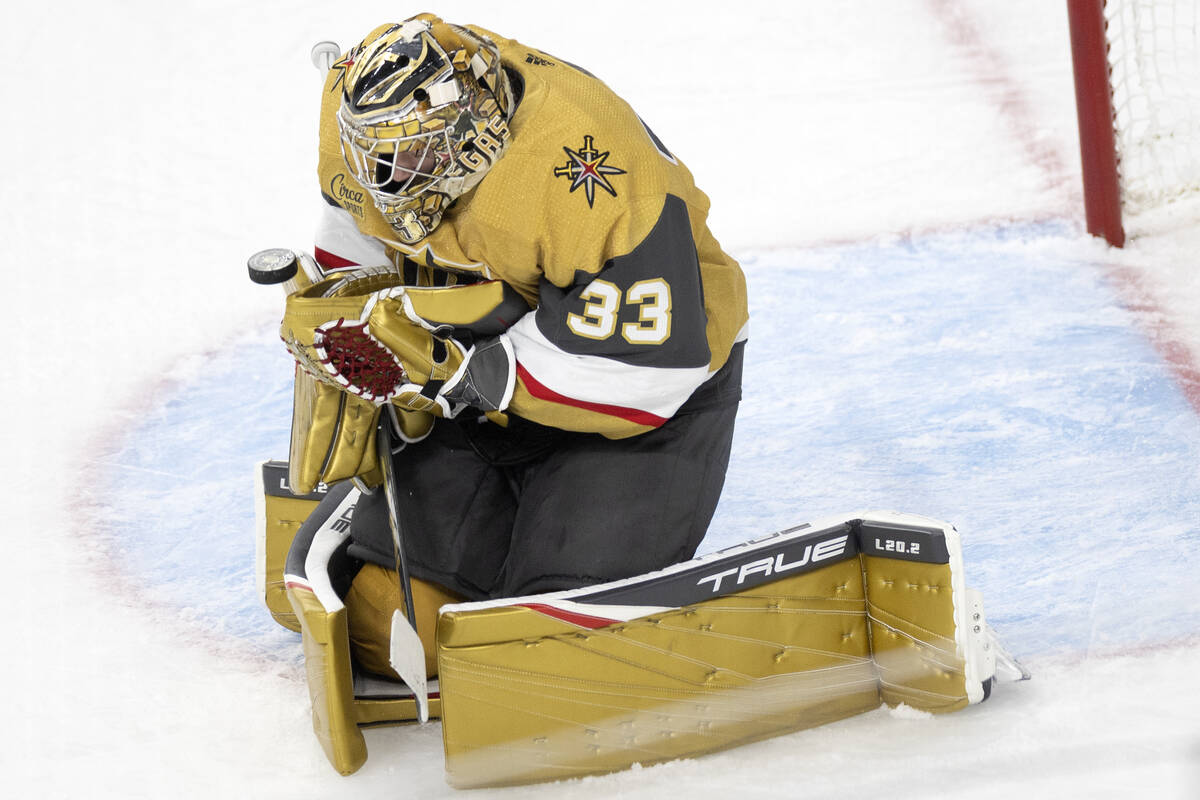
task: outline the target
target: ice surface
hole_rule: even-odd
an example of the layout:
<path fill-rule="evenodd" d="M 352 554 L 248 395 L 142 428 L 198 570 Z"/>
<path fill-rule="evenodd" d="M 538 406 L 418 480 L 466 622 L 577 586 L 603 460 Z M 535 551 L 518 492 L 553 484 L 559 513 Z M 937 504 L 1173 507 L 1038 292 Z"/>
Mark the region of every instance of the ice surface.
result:
<path fill-rule="evenodd" d="M 983 590 L 989 618 L 1035 674 L 1033 682 L 1001 687 L 986 704 L 944 717 L 884 711 L 713 756 L 551 786 L 472 793 L 482 797 L 946 796 L 1200 796 L 1200 694 L 1192 688 L 1200 660 L 1200 604 L 1194 586 L 1200 540 L 1199 208 L 1170 208 L 1122 253 L 1083 237 L 1064 7 L 1039 0 L 848 0 L 837 4 L 610 3 L 566 13 L 560 4 L 428 3 L 451 19 L 481 23 L 595 71 L 628 98 L 713 197 L 712 227 L 748 270 L 753 318 L 743 403 L 726 492 L 703 550 L 714 549 L 828 513 L 882 506 L 949 519 L 963 532 L 969 585 Z M 274 332 L 279 295 L 244 281 L 244 257 L 261 246 L 305 246 L 317 203 L 312 178 L 317 79 L 307 49 L 324 37 L 348 44 L 380 21 L 419 10 L 309 3 L 56 3 L 11 9 L 1 35 L 14 76 L 0 86 L 9 117 L 0 137 L 9 152 L 0 227 L 9 269 L 4 302 L 10 342 L 3 440 L 11 511 L 1 545 L 12 634 L 0 664 L 0 776 L 14 794 L 51 797 L 439 797 L 454 794 L 442 783 L 439 726 L 368 731 L 369 763 L 351 779 L 332 774 L 312 735 L 296 637 L 272 624 L 254 596 L 251 473 L 255 461 L 285 455 L 290 367 Z"/>

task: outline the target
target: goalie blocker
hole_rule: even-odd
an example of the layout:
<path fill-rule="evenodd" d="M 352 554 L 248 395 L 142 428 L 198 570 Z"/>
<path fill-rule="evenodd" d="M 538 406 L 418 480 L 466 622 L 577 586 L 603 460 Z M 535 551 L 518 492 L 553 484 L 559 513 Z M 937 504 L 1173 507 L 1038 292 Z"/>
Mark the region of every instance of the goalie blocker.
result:
<path fill-rule="evenodd" d="M 348 524 L 358 490 L 351 489 L 331 515 L 293 543 L 287 560 L 286 593 L 302 632 L 315 731 L 334 767 L 347 775 L 367 758 L 361 727 L 415 721 L 423 708 L 442 719 L 448 782 L 462 788 L 562 779 L 706 753 L 900 703 L 939 714 L 986 700 L 999 666 L 1003 678 L 1029 677 L 999 644 L 985 622 L 980 594 L 965 587 L 960 539 L 954 527 L 927 517 L 877 511 L 818 520 L 632 579 L 563 592 L 442 606 L 437 625 L 438 679 L 424 692 L 366 675 L 352 660 L 341 596 L 360 563 L 348 554 Z M 412 659 L 413 636 L 395 636 L 392 661 Z M 278 584 L 267 560 L 266 586 Z M 273 553 L 269 527 L 259 527 Z M 278 525 L 273 535 L 291 537 Z"/>

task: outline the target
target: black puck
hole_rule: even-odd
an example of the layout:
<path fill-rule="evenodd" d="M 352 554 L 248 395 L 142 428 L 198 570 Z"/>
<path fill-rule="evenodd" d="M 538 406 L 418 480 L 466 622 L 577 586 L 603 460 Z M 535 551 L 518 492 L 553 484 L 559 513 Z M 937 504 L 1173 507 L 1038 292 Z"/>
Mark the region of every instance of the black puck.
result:
<path fill-rule="evenodd" d="M 283 283 L 295 277 L 298 272 L 298 258 L 292 250 L 284 248 L 272 248 L 257 252 L 250 257 L 247 262 L 247 267 L 250 279 L 257 284 L 271 285 Z"/>

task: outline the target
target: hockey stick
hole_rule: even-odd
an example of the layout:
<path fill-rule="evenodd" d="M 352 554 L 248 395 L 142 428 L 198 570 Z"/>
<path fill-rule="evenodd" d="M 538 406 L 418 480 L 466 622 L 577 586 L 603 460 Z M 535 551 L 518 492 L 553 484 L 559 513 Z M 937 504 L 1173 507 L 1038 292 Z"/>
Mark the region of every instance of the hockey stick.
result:
<path fill-rule="evenodd" d="M 392 667 L 414 694 L 418 707 L 418 719 L 425 723 L 429 717 L 429 707 L 423 645 L 416 630 L 417 624 L 410 577 L 403 542 L 398 499 L 399 490 L 391 462 L 393 451 L 393 421 L 391 413 L 382 413 L 377 431 L 377 449 L 388 513 L 388 522 L 392 538 L 397 571 L 405 606 L 405 616 L 397 609 L 392 615 L 390 632 L 389 659 Z"/>
<path fill-rule="evenodd" d="M 398 500 L 398 488 L 391 463 L 391 456 L 393 452 L 391 414 L 381 414 L 377 432 L 377 449 L 380 466 L 383 476 L 383 486 L 387 503 L 388 521 L 393 543 L 397 573 L 401 581 L 407 617 L 415 632 L 417 624 L 411 593 L 411 580 L 403 545 Z"/>

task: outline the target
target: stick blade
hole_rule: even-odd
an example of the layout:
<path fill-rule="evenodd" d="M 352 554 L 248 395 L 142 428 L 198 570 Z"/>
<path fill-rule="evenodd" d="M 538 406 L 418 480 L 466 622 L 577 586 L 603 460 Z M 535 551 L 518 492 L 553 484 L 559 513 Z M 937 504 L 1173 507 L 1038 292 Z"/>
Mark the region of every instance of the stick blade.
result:
<path fill-rule="evenodd" d="M 423 723 L 429 720 L 429 707 L 428 690 L 425 666 L 424 650 L 417 633 L 401 610 L 395 610 L 392 617 L 389 659 L 392 667 L 413 692 L 418 706 L 418 720 Z"/>

